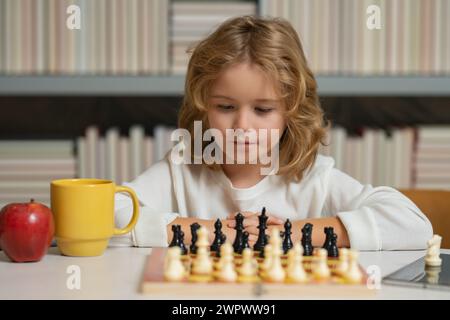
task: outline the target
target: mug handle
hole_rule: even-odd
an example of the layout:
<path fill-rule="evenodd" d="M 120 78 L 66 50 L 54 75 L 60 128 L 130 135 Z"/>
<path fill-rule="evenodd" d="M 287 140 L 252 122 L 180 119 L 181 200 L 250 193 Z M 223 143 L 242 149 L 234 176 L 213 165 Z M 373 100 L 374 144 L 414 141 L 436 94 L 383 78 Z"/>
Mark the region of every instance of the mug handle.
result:
<path fill-rule="evenodd" d="M 131 188 L 123 186 L 115 186 L 115 193 L 120 192 L 124 192 L 128 193 L 131 197 L 133 205 L 133 214 L 131 219 L 127 226 L 121 229 L 117 228 L 114 228 L 114 235 L 122 235 L 128 233 L 133 229 L 137 222 L 139 215 L 139 204 L 138 199 L 135 193 Z"/>

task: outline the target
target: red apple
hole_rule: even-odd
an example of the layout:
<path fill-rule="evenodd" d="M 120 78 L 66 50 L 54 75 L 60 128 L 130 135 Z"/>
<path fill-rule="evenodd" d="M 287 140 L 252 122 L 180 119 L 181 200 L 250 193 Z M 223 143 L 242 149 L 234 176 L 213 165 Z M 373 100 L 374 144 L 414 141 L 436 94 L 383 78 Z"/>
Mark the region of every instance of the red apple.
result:
<path fill-rule="evenodd" d="M 52 212 L 48 207 L 31 199 L 29 203 L 12 203 L 4 206 L 0 212 L 0 246 L 7 256 L 14 262 L 30 262 L 39 261 L 46 253 L 52 241 L 54 234 L 54 224 Z"/>

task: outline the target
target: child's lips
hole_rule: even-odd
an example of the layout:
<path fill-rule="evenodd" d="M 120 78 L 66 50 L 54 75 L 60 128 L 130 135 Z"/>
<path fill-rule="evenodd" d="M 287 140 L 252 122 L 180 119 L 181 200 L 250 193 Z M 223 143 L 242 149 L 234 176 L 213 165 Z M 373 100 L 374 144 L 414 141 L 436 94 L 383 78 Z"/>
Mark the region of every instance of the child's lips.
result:
<path fill-rule="evenodd" d="M 252 145 L 257 144 L 257 142 L 243 141 L 234 141 L 234 144 L 239 145 L 244 145 L 242 144 L 248 145 Z"/>

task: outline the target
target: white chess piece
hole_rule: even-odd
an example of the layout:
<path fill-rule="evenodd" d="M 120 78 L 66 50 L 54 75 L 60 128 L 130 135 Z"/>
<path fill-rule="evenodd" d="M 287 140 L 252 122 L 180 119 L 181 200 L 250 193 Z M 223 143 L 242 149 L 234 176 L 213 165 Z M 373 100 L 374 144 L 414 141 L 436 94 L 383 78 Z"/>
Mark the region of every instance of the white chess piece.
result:
<path fill-rule="evenodd" d="M 428 248 L 427 251 L 425 258 L 425 262 L 427 266 L 431 266 L 434 267 L 439 266 L 443 263 L 440 257 L 440 249 L 442 238 L 441 236 L 437 235 L 433 235 L 432 239 L 430 239 L 427 243 Z"/>
<path fill-rule="evenodd" d="M 296 243 L 293 248 L 288 251 L 288 256 L 287 277 L 288 281 L 298 283 L 302 283 L 306 282 L 308 278 L 306 273 L 303 267 L 303 250 L 302 246 L 298 243 Z"/>
<path fill-rule="evenodd" d="M 279 229 L 273 228 L 271 232 L 270 238 L 269 242 L 272 247 L 272 259 L 270 267 L 266 270 L 265 275 L 267 280 L 271 282 L 280 282 L 284 281 L 285 277 L 285 271 L 283 268 L 281 261 L 282 250 L 281 243 L 282 245 L 282 240 L 280 236 Z"/>
<path fill-rule="evenodd" d="M 359 253 L 355 250 L 349 250 L 348 255 L 349 266 L 347 271 L 344 277 L 349 283 L 360 283 L 362 279 L 363 275 L 358 264 L 358 259 Z"/>
<path fill-rule="evenodd" d="M 196 242 L 198 248 L 196 257 L 193 261 L 192 268 L 192 274 L 197 275 L 210 275 L 213 270 L 213 265 L 212 260 L 209 255 L 208 246 L 209 248 L 208 235 L 208 230 L 202 226 L 197 232 L 198 237 L 197 244 Z"/>
<path fill-rule="evenodd" d="M 438 284 L 439 282 L 439 277 L 441 270 L 442 269 L 438 266 L 439 267 L 433 266 L 426 266 L 425 269 L 426 277 L 426 281 L 431 284 Z"/>
<path fill-rule="evenodd" d="M 338 275 L 343 276 L 347 273 L 349 266 L 348 257 L 349 253 L 349 249 L 345 248 L 341 248 L 339 251 L 339 256 L 337 265 L 335 271 Z"/>
<path fill-rule="evenodd" d="M 220 256 L 219 260 L 216 265 L 217 270 L 221 270 L 223 262 L 224 263 L 225 263 L 225 259 L 222 258 L 225 257 L 229 255 L 233 256 L 234 251 L 232 246 L 229 242 L 225 242 L 224 244 L 220 246 Z"/>
<path fill-rule="evenodd" d="M 239 274 L 241 277 L 245 277 L 249 278 L 254 277 L 257 275 L 257 263 L 255 259 L 253 257 L 253 251 L 249 248 L 245 248 L 242 253 L 242 264 L 240 268 L 239 269 Z"/>
<path fill-rule="evenodd" d="M 324 280 L 329 278 L 331 274 L 330 270 L 327 263 L 328 254 L 326 249 L 321 248 L 317 248 L 314 252 L 314 256 L 312 272 L 313 276 L 316 280 Z"/>
<path fill-rule="evenodd" d="M 198 248 L 206 247 L 206 249 L 209 245 L 208 236 L 208 229 L 207 229 L 204 227 L 200 227 L 197 232 L 198 239 L 197 240 L 196 244 Z"/>
<path fill-rule="evenodd" d="M 271 244 L 267 244 L 264 248 L 264 260 L 262 265 L 262 269 L 264 272 L 268 270 L 270 267 L 272 263 L 272 246 Z"/>
<path fill-rule="evenodd" d="M 181 260 L 181 249 L 177 246 L 168 249 L 166 256 L 163 275 L 165 280 L 170 281 L 181 281 L 185 279 L 186 275 L 186 270 Z"/>
<path fill-rule="evenodd" d="M 237 274 L 235 270 L 234 263 L 233 250 L 232 246 L 228 241 L 221 246 L 221 256 L 219 262 L 219 269 L 217 275 L 217 280 L 224 282 L 235 282 L 237 278 Z"/>

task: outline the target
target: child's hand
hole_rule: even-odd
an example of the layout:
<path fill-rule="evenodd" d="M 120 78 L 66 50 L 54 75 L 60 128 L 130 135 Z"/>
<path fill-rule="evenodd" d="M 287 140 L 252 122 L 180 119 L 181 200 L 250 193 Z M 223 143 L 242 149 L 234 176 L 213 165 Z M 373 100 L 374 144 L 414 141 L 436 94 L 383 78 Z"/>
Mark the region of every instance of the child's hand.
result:
<path fill-rule="evenodd" d="M 249 232 L 249 242 L 251 246 L 256 242 L 258 237 L 259 231 L 258 227 L 259 223 L 258 217 L 260 213 L 258 212 L 240 212 L 245 217 L 244 221 L 244 225 L 245 231 Z M 266 213 L 268 217 L 267 224 L 269 226 L 278 226 L 283 225 L 284 221 L 274 215 Z M 229 228 L 234 228 L 236 224 L 234 218 L 237 213 L 231 213 L 226 221 L 226 226 Z"/>

